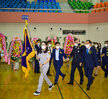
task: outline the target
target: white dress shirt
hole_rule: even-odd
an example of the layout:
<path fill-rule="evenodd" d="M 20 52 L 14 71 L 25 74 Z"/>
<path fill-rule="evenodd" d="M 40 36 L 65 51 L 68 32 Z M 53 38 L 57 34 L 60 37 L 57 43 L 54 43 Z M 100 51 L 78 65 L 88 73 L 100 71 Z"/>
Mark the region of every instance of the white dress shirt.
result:
<path fill-rule="evenodd" d="M 52 48 L 50 47 L 48 47 L 48 49 L 50 52 L 51 53 L 52 52 Z"/>
<path fill-rule="evenodd" d="M 91 47 L 91 45 L 88 49 L 88 53 L 90 51 Z"/>
<path fill-rule="evenodd" d="M 58 62 L 59 58 L 59 50 L 56 50 L 55 53 L 56 59 Z"/>
<path fill-rule="evenodd" d="M 86 51 L 88 51 L 87 55 L 89 52 L 91 48 L 91 46 L 88 48 L 86 48 Z"/>

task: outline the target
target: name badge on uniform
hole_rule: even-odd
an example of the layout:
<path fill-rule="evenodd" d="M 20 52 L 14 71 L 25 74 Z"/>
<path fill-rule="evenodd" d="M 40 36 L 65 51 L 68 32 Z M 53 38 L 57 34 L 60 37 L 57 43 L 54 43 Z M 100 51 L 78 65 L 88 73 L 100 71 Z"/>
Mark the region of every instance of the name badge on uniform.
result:
<path fill-rule="evenodd" d="M 45 57 L 47 55 L 42 55 Z"/>
<path fill-rule="evenodd" d="M 62 54 L 62 52 L 59 53 Z"/>
<path fill-rule="evenodd" d="M 108 56 L 108 52 L 106 52 L 107 57 Z"/>
<path fill-rule="evenodd" d="M 92 54 L 92 53 L 91 49 L 88 53 L 91 54 Z"/>

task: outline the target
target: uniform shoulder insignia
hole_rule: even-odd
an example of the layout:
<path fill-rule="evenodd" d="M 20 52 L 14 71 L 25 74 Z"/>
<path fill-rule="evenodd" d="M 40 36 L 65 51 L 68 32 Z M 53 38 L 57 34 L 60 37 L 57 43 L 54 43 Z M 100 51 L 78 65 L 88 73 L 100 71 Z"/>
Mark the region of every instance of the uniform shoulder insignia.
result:
<path fill-rule="evenodd" d="M 83 45 L 78 46 L 81 47 Z"/>

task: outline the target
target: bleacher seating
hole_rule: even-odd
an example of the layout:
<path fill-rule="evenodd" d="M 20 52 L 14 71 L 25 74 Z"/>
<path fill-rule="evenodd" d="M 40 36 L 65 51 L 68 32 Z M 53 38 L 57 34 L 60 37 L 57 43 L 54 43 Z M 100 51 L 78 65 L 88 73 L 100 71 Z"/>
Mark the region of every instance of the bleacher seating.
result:
<path fill-rule="evenodd" d="M 68 0 L 68 2 L 72 9 L 79 10 L 88 10 L 92 8 L 93 6 L 94 5 L 90 2 L 83 2 L 79 0 L 75 1 L 76 0 L 70 1 L 72 0 Z M 77 13 L 89 13 L 89 11 L 74 11 Z"/>
<path fill-rule="evenodd" d="M 57 0 L 37 0 L 37 2 L 32 1 L 31 4 L 29 1 L 25 2 L 25 0 L 1 0 L 0 3 L 0 8 L 12 8 L 14 9 L 0 9 L 0 12 L 4 12 L 2 11 L 7 12 L 59 12 L 59 13 L 63 11 L 60 10 L 56 10 L 58 11 L 52 10 L 46 10 L 48 9 L 61 9 L 61 8 L 58 2 L 55 1 Z M 14 8 L 26 8 L 26 10 L 20 9 L 21 10 L 15 9 Z M 41 9 L 45 9 L 45 10 L 41 10 Z M 30 9 L 32 10 L 27 10 Z M 37 10 L 38 9 L 40 10 Z"/>
<path fill-rule="evenodd" d="M 97 3 L 97 4 L 93 6 L 93 9 L 99 8 L 103 8 L 104 9 L 102 9 L 92 10 L 91 13 L 95 13 L 99 12 L 108 11 L 108 8 L 104 8 L 105 7 L 108 7 L 108 2 L 103 2 L 105 3 L 100 2 L 102 3 Z"/>

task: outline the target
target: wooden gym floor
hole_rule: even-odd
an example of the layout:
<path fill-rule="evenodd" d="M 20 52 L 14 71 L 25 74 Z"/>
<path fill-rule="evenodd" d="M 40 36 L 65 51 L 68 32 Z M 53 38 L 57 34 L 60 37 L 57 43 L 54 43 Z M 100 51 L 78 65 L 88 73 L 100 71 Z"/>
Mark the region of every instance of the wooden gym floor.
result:
<path fill-rule="evenodd" d="M 65 83 L 68 83 L 70 78 L 71 63 L 69 67 L 67 67 L 67 63 L 64 63 L 63 67 L 61 69 L 62 72 L 66 74 L 66 77 L 63 82 L 61 77 L 59 77 L 58 84 L 59 85 L 55 85 L 51 91 L 48 90 L 48 86 L 46 82 L 44 81 L 42 89 L 40 96 L 34 96 L 33 94 L 35 91 L 37 87 L 38 83 L 39 75 L 41 74 L 37 74 L 33 73 L 33 68 L 32 70 L 31 68 L 30 75 L 27 79 L 24 79 L 24 72 L 23 74 L 21 70 L 21 66 L 20 64 L 20 68 L 18 71 L 14 71 L 12 70 L 10 65 L 8 65 L 5 63 L 1 63 L 0 66 L 0 99 L 90 99 L 88 98 L 95 99 L 108 99 L 108 78 L 104 78 L 104 72 L 100 69 L 98 72 L 98 76 L 96 76 L 94 82 L 91 87 L 91 89 L 90 91 L 86 91 L 87 78 L 84 75 L 84 81 L 83 85 L 79 86 L 79 74 L 77 69 L 76 68 L 75 77 L 75 81 L 73 87 L 72 85 L 68 85 Z M 54 73 L 55 73 L 53 65 L 51 65 L 51 72 L 52 76 L 49 77 L 52 82 L 54 83 L 54 77 L 55 79 Z"/>

